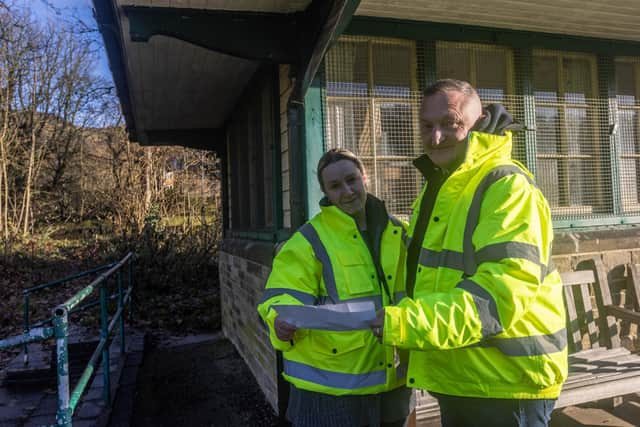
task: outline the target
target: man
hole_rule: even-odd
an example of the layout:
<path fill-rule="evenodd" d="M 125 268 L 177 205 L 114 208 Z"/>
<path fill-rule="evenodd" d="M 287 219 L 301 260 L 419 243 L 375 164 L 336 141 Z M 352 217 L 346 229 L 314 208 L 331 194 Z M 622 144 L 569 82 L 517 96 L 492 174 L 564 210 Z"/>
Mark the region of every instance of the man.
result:
<path fill-rule="evenodd" d="M 425 90 L 420 113 L 421 134 L 426 154 L 414 162 L 427 180 L 415 206 L 408 232 L 407 278 L 406 282 L 407 296 L 397 306 L 381 309 L 371 329 L 384 343 L 411 350 L 407 382 L 409 386 L 430 391 L 439 400 L 443 426 L 546 426 L 567 372 L 567 356 L 564 306 L 560 275 L 551 264 L 552 226 L 548 204 L 525 167 L 510 158 L 513 119 L 501 105 L 492 105 L 483 111 L 480 100 L 474 88 L 466 82 L 448 79 L 439 81 Z"/>

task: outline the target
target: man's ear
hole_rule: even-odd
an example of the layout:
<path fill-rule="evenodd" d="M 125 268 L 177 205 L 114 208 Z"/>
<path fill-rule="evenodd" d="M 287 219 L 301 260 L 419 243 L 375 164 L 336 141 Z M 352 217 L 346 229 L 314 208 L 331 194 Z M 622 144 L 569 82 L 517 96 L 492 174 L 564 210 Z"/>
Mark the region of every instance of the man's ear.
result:
<path fill-rule="evenodd" d="M 369 182 L 368 178 L 369 177 L 365 174 L 362 175 L 362 180 L 365 186 L 366 187 L 367 187 Z"/>

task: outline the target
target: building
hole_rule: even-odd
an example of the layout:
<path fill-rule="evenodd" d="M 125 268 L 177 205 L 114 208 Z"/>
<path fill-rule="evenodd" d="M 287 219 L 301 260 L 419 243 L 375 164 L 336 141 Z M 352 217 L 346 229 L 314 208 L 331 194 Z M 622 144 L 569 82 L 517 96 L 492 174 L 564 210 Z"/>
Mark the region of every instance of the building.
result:
<path fill-rule="evenodd" d="M 278 360 L 255 311 L 276 247 L 316 211 L 321 192 L 315 180 L 315 165 L 326 147 L 348 147 L 364 158 L 373 192 L 387 201 L 392 213 L 406 216 L 422 181 L 409 163 L 420 151 L 417 118 L 421 89 L 440 77 L 457 77 L 476 85 L 484 102 L 503 102 L 527 128 L 515 139 L 514 156 L 530 167 L 551 205 L 556 233 L 554 260 L 561 272 L 574 268 L 583 257 L 600 253 L 610 270 L 610 281 L 621 284 L 627 274 L 620 266 L 640 258 L 640 10 L 633 0 L 622 0 L 609 5 L 595 0 L 541 0 L 535 3 L 523 0 L 396 1 L 390 0 L 93 0 L 130 136 L 143 144 L 175 144 L 216 150 L 223 160 L 224 239 L 220 259 L 224 332 L 237 346 L 274 408 L 282 407 L 286 394 L 278 375 Z"/>

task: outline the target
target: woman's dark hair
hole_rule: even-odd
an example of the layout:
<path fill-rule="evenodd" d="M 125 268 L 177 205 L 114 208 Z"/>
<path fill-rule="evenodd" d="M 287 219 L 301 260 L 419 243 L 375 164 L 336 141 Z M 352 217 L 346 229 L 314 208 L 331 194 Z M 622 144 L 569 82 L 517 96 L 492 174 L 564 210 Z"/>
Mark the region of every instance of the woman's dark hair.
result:
<path fill-rule="evenodd" d="M 332 148 L 323 154 L 318 163 L 317 168 L 317 178 L 323 192 L 324 188 L 322 177 L 322 171 L 330 164 L 343 160 L 348 160 L 354 163 L 364 177 L 365 171 L 364 166 L 360 159 L 352 152 L 346 149 L 340 148 Z"/>

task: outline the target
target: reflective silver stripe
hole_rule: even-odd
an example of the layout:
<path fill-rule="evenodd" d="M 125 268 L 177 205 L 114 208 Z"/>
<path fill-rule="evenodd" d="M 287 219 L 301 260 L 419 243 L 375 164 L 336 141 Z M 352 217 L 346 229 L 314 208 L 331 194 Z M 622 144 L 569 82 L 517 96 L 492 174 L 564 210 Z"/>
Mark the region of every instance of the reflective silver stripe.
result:
<path fill-rule="evenodd" d="M 476 252 L 476 260 L 479 264 L 490 261 L 499 261 L 506 258 L 519 258 L 528 260 L 541 266 L 539 250 L 537 246 L 528 243 L 516 242 L 504 242 L 502 243 L 490 244 Z"/>
<path fill-rule="evenodd" d="M 566 329 L 563 328 L 557 332 L 552 334 L 527 337 L 500 339 L 494 338 L 481 345 L 484 347 L 496 347 L 504 354 L 508 356 L 535 356 L 559 352 L 565 349 L 567 345 Z"/>
<path fill-rule="evenodd" d="M 314 324 L 310 329 L 336 332 L 345 331 L 356 331 L 365 329 L 368 330 L 367 326 L 364 327 L 360 324 L 355 325 L 353 321 L 350 317 L 351 313 L 339 312 L 333 312 L 329 318 L 320 319 L 318 318 L 314 320 Z M 287 314 L 291 315 L 293 319 L 304 319 L 308 314 L 308 307 L 300 305 L 274 305 L 270 307 L 280 314 L 286 310 Z M 300 326 L 301 328 L 305 328 L 304 326 Z"/>
<path fill-rule="evenodd" d="M 386 384 L 386 370 L 376 371 L 367 373 L 357 374 L 343 373 L 330 371 L 286 359 L 284 359 L 284 373 L 292 377 L 328 387 L 346 389 L 352 390 Z"/>
<path fill-rule="evenodd" d="M 540 282 L 544 281 L 549 272 L 552 272 L 555 268 L 550 261 L 551 268 L 545 265 L 541 262 L 541 258 L 538 247 L 529 243 L 517 242 L 505 242 L 489 245 L 476 252 L 475 257 L 478 264 L 490 261 L 499 261 L 508 258 L 518 258 L 528 260 L 538 265 L 541 269 L 540 276 Z"/>
<path fill-rule="evenodd" d="M 464 264 L 463 254 L 460 252 L 449 250 L 438 251 L 422 248 L 420 254 L 418 262 L 421 266 L 434 268 L 443 267 L 460 270 L 463 270 Z"/>
<path fill-rule="evenodd" d="M 317 299 L 314 295 L 291 289 L 287 288 L 270 288 L 264 290 L 260 304 L 273 297 L 280 295 L 289 295 L 293 297 L 304 304 L 309 305 L 314 305 L 317 303 Z"/>
<path fill-rule="evenodd" d="M 406 291 L 400 291 L 394 293 L 394 299 L 395 303 L 398 303 L 399 301 L 407 296 Z"/>
<path fill-rule="evenodd" d="M 310 223 L 306 223 L 298 230 L 305 238 L 311 246 L 317 259 L 322 263 L 322 274 L 329 299 L 334 303 L 340 302 L 337 290 L 333 268 L 327 251 L 314 228 Z"/>
<path fill-rule="evenodd" d="M 476 283 L 470 280 L 463 280 L 455 286 L 468 292 L 472 295 L 475 304 L 482 324 L 482 334 L 484 338 L 496 335 L 502 332 L 503 328 L 500 321 L 496 302 L 490 294 L 486 290 Z"/>
<path fill-rule="evenodd" d="M 476 271 L 478 263 L 475 258 L 475 252 L 472 241 L 473 233 L 478 223 L 482 203 L 485 193 L 490 186 L 503 177 L 515 174 L 519 174 L 525 176 L 528 181 L 533 184 L 531 178 L 521 169 L 514 165 L 506 165 L 495 168 L 485 176 L 475 191 L 467 216 L 464 234 L 463 248 L 464 258 L 464 272 L 466 276 L 472 276 Z"/>

